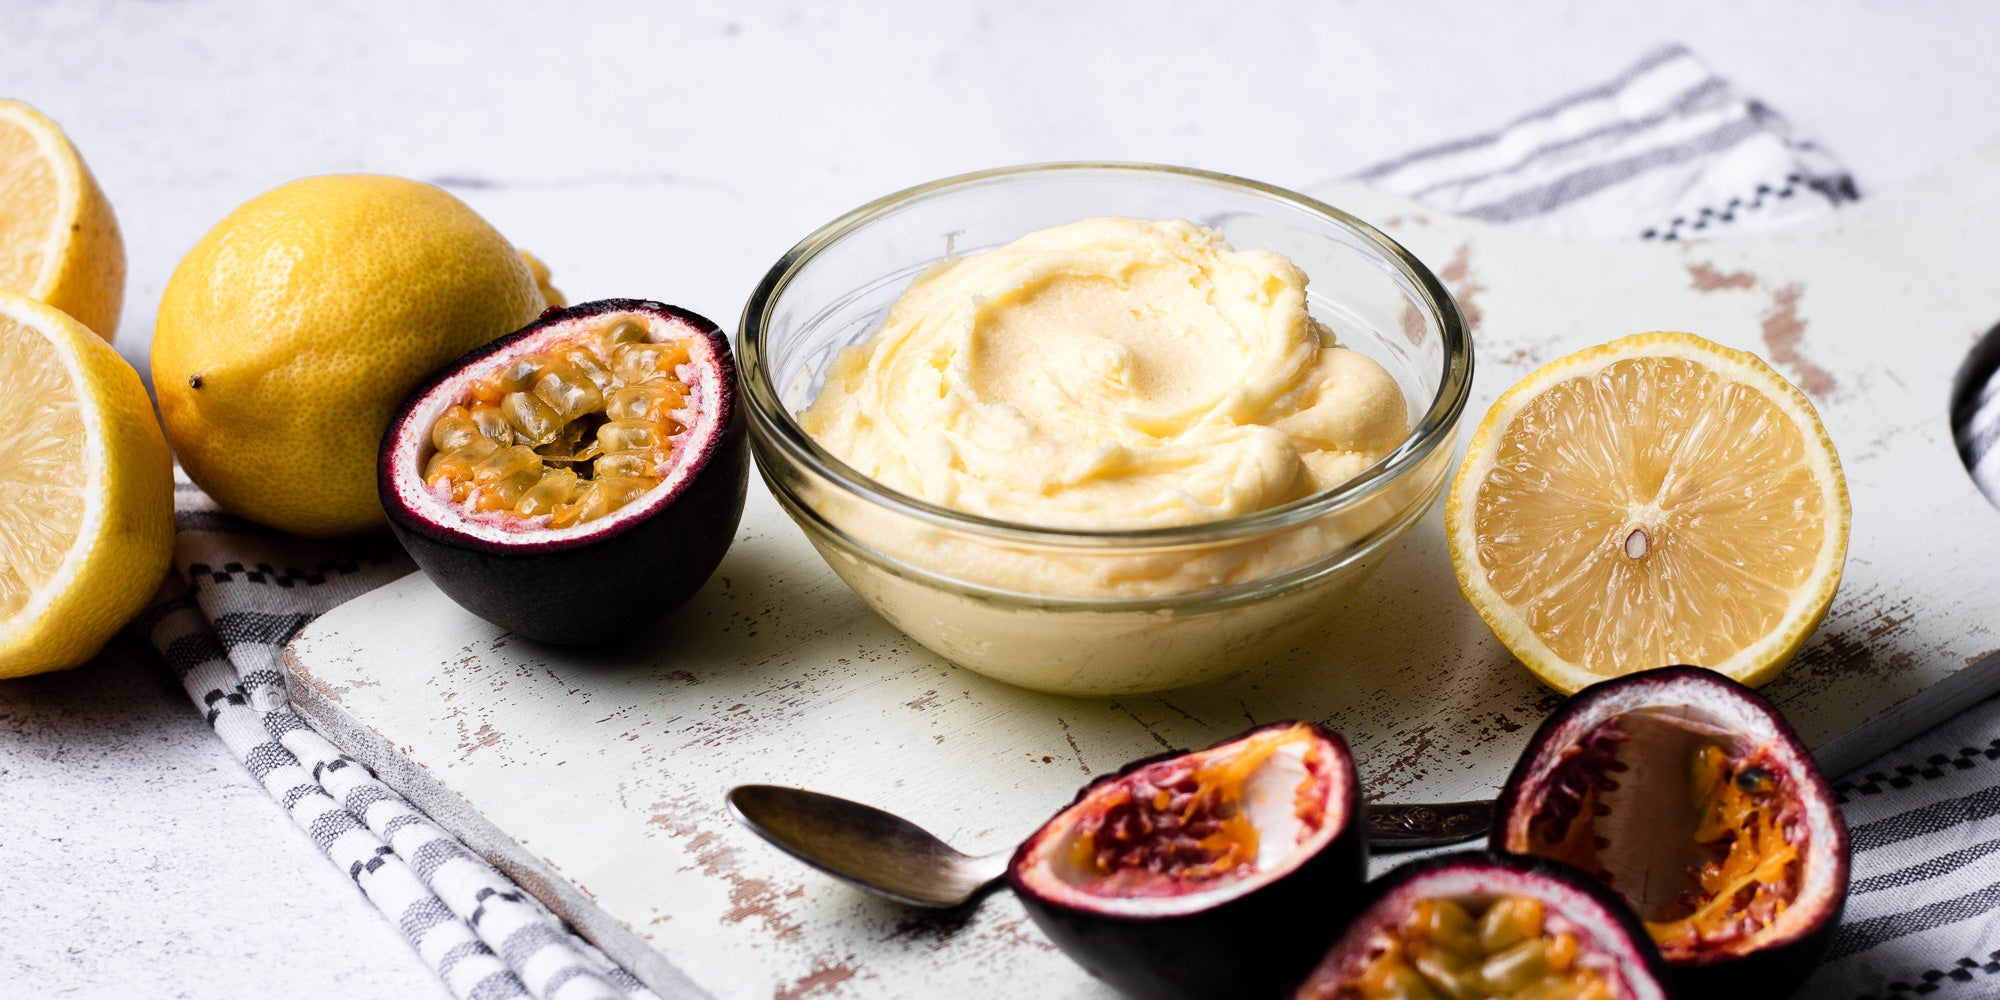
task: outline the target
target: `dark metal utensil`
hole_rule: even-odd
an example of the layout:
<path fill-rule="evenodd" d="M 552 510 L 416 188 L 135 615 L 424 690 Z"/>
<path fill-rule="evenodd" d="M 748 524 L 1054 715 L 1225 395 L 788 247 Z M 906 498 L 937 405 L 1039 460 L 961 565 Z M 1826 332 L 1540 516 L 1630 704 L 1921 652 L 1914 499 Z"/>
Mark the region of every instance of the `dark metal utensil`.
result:
<path fill-rule="evenodd" d="M 1012 850 L 980 856 L 965 855 L 902 817 L 861 803 L 807 790 L 771 785 L 741 785 L 730 790 L 727 798 L 737 818 L 764 839 L 810 866 L 866 892 L 912 906 L 941 909 L 959 906 L 994 886 L 1005 872 Z M 1366 807 L 1371 848 L 1379 852 L 1410 850 L 1454 844 L 1485 835 L 1492 819 L 1492 801 L 1434 804 L 1372 804 Z"/>

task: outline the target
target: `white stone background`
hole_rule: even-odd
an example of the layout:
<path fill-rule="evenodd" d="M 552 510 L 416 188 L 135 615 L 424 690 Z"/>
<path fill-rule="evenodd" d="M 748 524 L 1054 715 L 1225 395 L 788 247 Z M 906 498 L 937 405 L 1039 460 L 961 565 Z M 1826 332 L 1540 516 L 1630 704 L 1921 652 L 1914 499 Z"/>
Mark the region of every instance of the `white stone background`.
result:
<path fill-rule="evenodd" d="M 2000 133 L 2000 5 L 1971 1 L 1906 4 L 1841 0 L 1816 4 L 1517 2 L 1142 2 L 612 3 L 247 3 L 0 0 L 0 95 L 25 99 L 63 123 L 115 203 L 131 270 L 118 347 L 144 372 L 154 310 L 179 255 L 235 204 L 308 173 L 374 170 L 442 182 L 545 260 L 572 301 L 618 294 L 666 299 L 733 325 L 763 269 L 797 238 L 849 207 L 910 184 L 966 170 L 1030 161 L 1092 157 L 1198 165 L 1297 187 L 1344 174 L 1409 149 L 1479 131 L 1616 72 L 1656 45 L 1681 41 L 1847 162 L 1865 192 L 1918 181 L 1925 171 Z M 0 992 L 12 996 L 444 996 L 398 935 L 231 758 L 145 647 L 127 636 L 95 664 L 61 675 L 0 683 Z"/>

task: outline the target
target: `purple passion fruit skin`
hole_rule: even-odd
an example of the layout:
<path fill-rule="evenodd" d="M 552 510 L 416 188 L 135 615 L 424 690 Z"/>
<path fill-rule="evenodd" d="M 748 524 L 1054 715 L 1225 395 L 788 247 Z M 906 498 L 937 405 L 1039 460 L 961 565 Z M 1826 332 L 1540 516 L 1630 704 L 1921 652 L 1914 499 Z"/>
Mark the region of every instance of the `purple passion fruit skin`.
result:
<path fill-rule="evenodd" d="M 1471 850 L 1406 863 L 1369 884 L 1366 905 L 1292 994 L 1294 1000 L 1450 1000 L 1462 997 L 1498 997 L 1543 1000 L 1667 1000 L 1661 978 L 1664 966 L 1652 941 L 1621 899 L 1584 873 L 1546 859 Z"/>
<path fill-rule="evenodd" d="M 724 557 L 741 519 L 750 464 L 733 360 L 721 329 L 700 316 L 659 302 L 613 298 L 549 311 L 528 327 L 476 349 L 453 362 L 407 398 L 389 423 L 378 468 L 379 493 L 395 534 L 418 564 L 449 597 L 476 615 L 528 638 L 565 645 L 623 639 L 682 605 L 703 585 Z M 602 445 L 633 446 L 606 454 Z"/>
<path fill-rule="evenodd" d="M 1323 948 L 1329 930 L 1350 914 L 1365 879 L 1366 847 L 1357 776 L 1343 739 L 1308 723 L 1284 722 L 1254 729 L 1200 751 L 1171 753 L 1142 760 L 1092 782 L 1015 851 L 1007 879 L 1027 911 L 1052 941 L 1093 975 L 1134 997 L 1183 998 L 1274 996 L 1304 973 Z"/>
<path fill-rule="evenodd" d="M 1754 691 L 1707 669 L 1670 666 L 1596 684 L 1567 699 L 1533 736 L 1500 794 L 1491 846 L 1498 850 L 1556 858 L 1588 872 L 1624 896 L 1660 948 L 1679 996 L 1788 996 L 1824 956 L 1841 918 L 1849 879 L 1849 837 L 1834 796 L 1805 745 L 1772 704 Z"/>

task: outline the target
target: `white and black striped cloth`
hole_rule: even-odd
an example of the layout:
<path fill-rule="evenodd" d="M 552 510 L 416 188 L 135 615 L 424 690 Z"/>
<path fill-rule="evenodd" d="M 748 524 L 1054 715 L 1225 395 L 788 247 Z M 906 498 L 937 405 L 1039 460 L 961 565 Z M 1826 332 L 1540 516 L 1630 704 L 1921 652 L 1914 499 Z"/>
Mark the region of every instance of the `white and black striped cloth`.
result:
<path fill-rule="evenodd" d="M 1969 358 L 1956 391 L 1951 412 L 1952 428 L 1961 458 L 1986 496 L 2000 507 L 2000 324 L 1986 333 Z"/>
<path fill-rule="evenodd" d="M 1579 239 L 1689 239 L 1782 226 L 1858 197 L 1851 175 L 1815 144 L 1793 137 L 1785 120 L 1761 103 L 1743 96 L 1679 45 L 1653 52 L 1613 80 L 1569 96 L 1512 121 L 1496 131 L 1423 149 L 1365 170 L 1357 178 L 1467 216 Z"/>
<path fill-rule="evenodd" d="M 288 706 L 280 667 L 283 643 L 317 615 L 414 570 L 406 555 L 387 537 L 332 546 L 288 537 L 226 513 L 184 478 L 177 482 L 174 575 L 137 627 L 148 636 L 222 740 L 323 851 L 398 928 L 452 994 L 465 1000 L 650 1000 L 655 995 L 520 889 L 310 728 Z"/>
<path fill-rule="evenodd" d="M 334 547 L 283 536 L 222 512 L 191 484 L 178 484 L 175 577 L 140 624 L 230 749 L 410 942 L 454 994 L 467 1000 L 649 998 L 654 994 L 305 724 L 287 707 L 279 665 L 283 643 L 314 616 L 414 569 L 388 538 Z M 1654 53 L 1621 77 L 1530 114 L 1493 133 L 1420 151 L 1365 172 L 1363 178 L 1463 214 L 1577 237 L 1687 239 L 1784 224 L 1856 198 L 1854 184 L 1825 153 L 1789 135 L 1783 121 L 1676 47 Z M 2000 997 L 2000 701 L 1988 701 L 1838 783 L 1856 851 L 1852 896 L 1830 960 L 1800 996 L 1833 1000 Z M 1953 414 L 1963 453 L 1990 496 L 2000 500 L 2000 342 Z"/>
<path fill-rule="evenodd" d="M 1360 177 L 1455 212 L 1574 238 L 1687 240 L 1776 227 L 1824 213 L 1859 196 L 1849 175 L 1824 151 L 1793 136 L 1777 113 L 1742 94 L 1677 45 L 1655 52 L 1612 81 L 1553 103 L 1494 132 L 1426 149 L 1370 169 Z M 1815 1000 L 1899 1000 L 1926 995 L 1951 1000 L 2000 997 L 2000 700 L 1987 700 L 1836 783 L 1854 841 L 1851 899 L 1827 962 L 1798 996 Z M 2000 330 L 1996 327 L 1968 371 L 1952 416 L 1962 456 L 1986 495 L 2000 503 Z"/>

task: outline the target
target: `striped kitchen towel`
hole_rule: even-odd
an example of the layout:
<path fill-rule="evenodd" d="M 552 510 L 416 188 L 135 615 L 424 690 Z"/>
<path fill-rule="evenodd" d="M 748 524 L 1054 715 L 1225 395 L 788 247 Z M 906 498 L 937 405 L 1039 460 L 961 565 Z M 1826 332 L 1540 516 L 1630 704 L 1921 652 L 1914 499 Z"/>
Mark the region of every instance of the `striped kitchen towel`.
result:
<path fill-rule="evenodd" d="M 1574 238 L 1688 240 L 1776 227 L 1820 215 L 1858 197 L 1850 176 L 1823 150 L 1794 136 L 1776 112 L 1742 95 L 1680 46 L 1656 51 L 1614 80 L 1552 103 L 1494 132 L 1426 149 L 1366 170 L 1361 178 L 1457 213 Z M 1989 699 L 1836 783 L 1853 836 L 1853 878 L 1850 901 L 1827 962 L 1797 996 L 1814 1000 L 1902 1000 L 1917 997 L 1963 1000 L 2000 997 L 2000 699 Z M 1962 456 L 1986 496 L 2000 503 L 2000 330 L 1995 328 L 1969 365 L 1952 416 Z"/>
<path fill-rule="evenodd" d="M 1827 962 L 1800 996 L 1836 999 L 1933 997 L 1945 1000 L 2000 997 L 2000 701 L 1988 700 L 1836 783 L 1835 790 L 1850 828 L 1854 864 L 1846 913 Z"/>
<path fill-rule="evenodd" d="M 1683 47 L 1670 46 L 1652 53 L 1615 79 L 1551 103 L 1492 132 L 1423 149 L 1362 171 L 1358 178 L 1466 216 L 1573 238 L 1694 239 L 1723 232 L 1778 228 L 1858 197 L 1851 176 L 1821 148 L 1793 136 L 1787 123 L 1768 107 L 1739 93 Z"/>
<path fill-rule="evenodd" d="M 1988 498 L 2000 507 L 2000 324 L 1986 333 L 1969 358 L 1961 376 L 1951 410 L 1951 424 L 1962 461 L 1971 472 L 1975 482 Z"/>
<path fill-rule="evenodd" d="M 311 729 L 288 707 L 281 668 L 282 644 L 319 613 L 415 570 L 406 555 L 386 536 L 358 543 L 317 543 L 286 536 L 224 512 L 177 470 L 174 570 L 160 596 L 138 623 L 226 746 L 398 929 L 453 995 L 468 1000 L 637 1000 L 655 995 L 519 888 Z"/>

